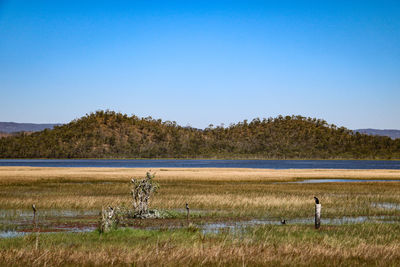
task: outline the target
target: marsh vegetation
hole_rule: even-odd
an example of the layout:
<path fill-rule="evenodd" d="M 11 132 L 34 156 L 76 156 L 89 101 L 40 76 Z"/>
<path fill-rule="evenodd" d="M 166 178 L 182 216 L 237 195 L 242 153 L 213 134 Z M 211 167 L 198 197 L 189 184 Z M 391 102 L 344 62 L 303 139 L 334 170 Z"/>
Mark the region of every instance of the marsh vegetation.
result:
<path fill-rule="evenodd" d="M 0 262 L 7 264 L 17 264 L 26 263 L 32 265 L 84 264 L 91 265 L 135 263 L 141 265 L 161 263 L 168 265 L 184 264 L 241 265 L 280 264 L 284 265 L 339 264 L 393 265 L 400 260 L 400 182 L 324 183 L 313 184 L 281 183 L 306 179 L 350 179 L 381 180 L 400 179 L 400 170 L 268 170 L 246 169 L 154 169 L 156 176 L 155 180 L 160 186 L 159 193 L 153 196 L 150 207 L 159 209 L 166 216 L 162 219 L 138 220 L 134 219 L 118 230 L 101 234 L 95 230 L 101 209 L 104 205 L 132 206 L 130 191 L 132 177 L 142 177 L 148 169 L 70 168 L 1 167 L 0 172 L 0 200 L 2 204 L 0 220 L 2 229 L 7 230 L 11 223 L 19 222 L 22 226 L 14 228 L 15 233 L 30 227 L 32 215 L 31 204 L 35 203 L 38 210 L 40 233 L 39 248 L 35 249 L 35 234 L 0 239 Z M 313 223 L 315 194 L 323 205 L 321 228 L 315 231 Z M 190 226 L 186 221 L 185 203 L 190 204 Z M 71 228 L 89 231 L 80 233 L 67 233 Z M 46 234 L 56 228 L 63 233 Z M 279 224 L 283 218 L 287 221 L 286 225 Z"/>
<path fill-rule="evenodd" d="M 34 236 L 30 235 L 23 237 L 2 240 L 0 244 L 0 259 L 3 264 L 56 265 L 127 265 L 133 263 L 137 265 L 165 265 L 169 266 L 184 265 L 224 265 L 228 266 L 259 265 L 288 265 L 292 266 L 305 265 L 335 266 L 342 265 L 350 266 L 359 265 L 395 266 L 400 261 L 399 225 L 373 224 L 354 224 L 356 225 L 327 226 L 317 231 L 311 227 L 303 225 L 273 226 L 269 225 L 245 229 L 239 233 L 222 232 L 205 235 L 195 229 L 188 228 L 177 230 L 161 230 L 149 231 L 137 229 L 120 229 L 103 235 L 96 232 L 72 234 L 61 234 L 41 235 L 40 246 L 36 251 L 34 244 Z"/>

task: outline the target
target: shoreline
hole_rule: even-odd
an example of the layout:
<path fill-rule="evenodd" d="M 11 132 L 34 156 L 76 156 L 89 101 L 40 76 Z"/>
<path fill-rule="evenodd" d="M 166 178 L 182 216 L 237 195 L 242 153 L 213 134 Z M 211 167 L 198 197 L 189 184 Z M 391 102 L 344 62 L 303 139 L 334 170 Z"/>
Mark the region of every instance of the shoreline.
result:
<path fill-rule="evenodd" d="M 189 180 L 232 181 L 263 181 L 267 182 L 282 181 L 293 181 L 301 179 L 326 179 L 333 178 L 370 179 L 400 179 L 400 170 L 396 169 L 293 169 L 264 169 L 242 168 L 125 168 L 95 167 L 38 167 L 16 166 L 0 166 L 0 183 L 7 180 L 18 180 L 22 179 L 35 180 L 52 179 L 93 180 L 102 180 L 106 179 L 121 180 L 129 179 L 132 177 L 143 177 L 147 171 L 156 172 L 156 180 Z"/>
<path fill-rule="evenodd" d="M 131 160 L 143 160 L 141 161 L 150 160 L 182 160 L 194 161 L 198 160 L 221 161 L 400 161 L 400 159 L 381 159 L 383 158 L 375 159 L 369 158 L 363 159 L 341 158 L 334 158 L 326 159 L 316 158 L 318 159 L 312 158 L 295 158 L 291 159 L 267 158 L 269 159 L 261 158 L 243 158 L 237 157 L 239 158 L 0 158 L 0 161 L 13 160 L 72 160 Z"/>
<path fill-rule="evenodd" d="M 178 168 L 182 169 L 193 168 L 205 169 L 209 168 L 226 169 L 248 169 L 271 170 L 321 169 L 328 170 L 400 170 L 400 161 L 394 160 L 387 161 L 381 160 L 215 160 L 175 159 L 0 159 L 0 167 L 44 167 L 67 168 L 146 168 L 150 169 L 159 168 Z"/>

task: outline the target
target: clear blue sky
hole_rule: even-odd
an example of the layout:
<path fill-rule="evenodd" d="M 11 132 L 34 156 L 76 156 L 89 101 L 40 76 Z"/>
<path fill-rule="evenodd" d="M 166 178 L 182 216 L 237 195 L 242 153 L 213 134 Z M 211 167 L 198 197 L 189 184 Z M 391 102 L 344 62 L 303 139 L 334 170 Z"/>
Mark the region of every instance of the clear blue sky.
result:
<path fill-rule="evenodd" d="M 296 114 L 325 119 L 330 123 L 351 128 L 400 128 L 400 1 L 219 1 L 16 1 L 0 1 L 0 121 L 33 122 L 67 122 L 99 109 L 109 109 L 142 117 L 149 116 L 176 121 L 179 125 L 204 128 L 211 123 L 215 125 L 232 123 L 247 119 Z"/>

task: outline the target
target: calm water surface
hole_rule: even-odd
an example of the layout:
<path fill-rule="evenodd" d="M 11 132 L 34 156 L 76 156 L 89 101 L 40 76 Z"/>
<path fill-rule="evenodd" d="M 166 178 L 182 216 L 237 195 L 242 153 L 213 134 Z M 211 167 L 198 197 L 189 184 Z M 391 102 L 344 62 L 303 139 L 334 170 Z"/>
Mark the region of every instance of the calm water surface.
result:
<path fill-rule="evenodd" d="M 61 160 L 55 159 L 14 159 L 10 160 L 6 159 L 0 159 L 0 166 L 20 166 L 43 167 L 105 167 L 136 168 L 140 167 L 145 168 L 230 168 L 247 168 L 270 169 L 400 169 L 400 161 L 386 161 L 364 160 L 115 160 L 93 159 L 81 159 L 77 160 L 71 159 L 65 159 Z"/>

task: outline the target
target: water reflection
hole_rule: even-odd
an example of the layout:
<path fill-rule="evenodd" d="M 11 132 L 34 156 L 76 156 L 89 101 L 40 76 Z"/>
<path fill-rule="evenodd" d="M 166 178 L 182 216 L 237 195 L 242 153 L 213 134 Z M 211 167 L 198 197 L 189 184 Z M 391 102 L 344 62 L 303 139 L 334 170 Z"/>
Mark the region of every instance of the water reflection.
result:
<path fill-rule="evenodd" d="M 237 231 L 245 228 L 250 226 L 271 225 L 279 225 L 282 223 L 278 220 L 250 220 L 248 221 L 226 222 L 212 223 L 203 225 L 202 229 L 201 229 L 203 233 L 217 233 L 223 230 L 233 231 Z M 321 224 L 330 225 L 338 225 L 351 224 L 371 222 L 372 223 L 396 223 L 400 222 L 397 218 L 389 216 L 356 216 L 354 217 L 348 216 L 344 217 L 338 218 L 325 218 L 321 219 Z M 286 220 L 286 224 L 314 224 L 314 218 L 294 218 L 296 219 Z"/>
<path fill-rule="evenodd" d="M 389 210 L 391 209 L 400 210 L 400 204 L 392 203 L 373 203 L 372 206 L 385 209 L 389 209 Z"/>
<path fill-rule="evenodd" d="M 94 231 L 97 227 L 97 219 L 98 211 L 94 210 L 88 211 L 66 210 L 48 210 L 42 212 L 42 219 L 40 219 L 40 234 L 46 233 L 67 232 L 73 233 Z M 32 212 L 27 210 L 2 210 L 0 218 L 0 238 L 12 238 L 35 232 L 32 222 Z M 280 225 L 282 220 L 275 218 L 265 219 L 239 220 L 230 220 L 219 222 L 209 222 L 202 224 L 194 224 L 203 234 L 212 233 L 218 233 L 222 231 L 241 231 L 248 227 L 267 225 Z M 338 218 L 322 218 L 321 225 L 336 225 L 366 223 L 368 222 L 375 223 L 400 223 L 400 218 L 397 216 L 347 216 Z M 178 219 L 174 224 L 166 226 L 165 220 L 160 219 L 156 225 L 140 228 L 147 230 L 173 229 L 186 228 L 187 224 Z M 290 225 L 297 224 L 305 224 L 314 225 L 314 217 L 308 217 L 306 218 L 297 218 L 286 220 L 286 224 Z M 393 203 L 372 203 L 373 207 L 378 207 L 386 209 L 400 209 L 400 205 Z"/>

